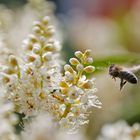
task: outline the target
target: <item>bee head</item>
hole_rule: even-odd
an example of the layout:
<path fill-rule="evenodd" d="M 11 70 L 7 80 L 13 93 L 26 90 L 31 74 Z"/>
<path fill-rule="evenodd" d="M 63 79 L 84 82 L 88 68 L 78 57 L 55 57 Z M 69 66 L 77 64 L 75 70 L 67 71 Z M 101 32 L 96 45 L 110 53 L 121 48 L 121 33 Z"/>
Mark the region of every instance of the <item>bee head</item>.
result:
<path fill-rule="evenodd" d="M 119 73 L 118 70 L 117 66 L 115 64 L 111 64 L 109 67 L 109 74 L 114 77 L 117 77 Z"/>
<path fill-rule="evenodd" d="M 115 66 L 115 64 L 111 64 L 109 67 L 109 74 L 112 72 Z"/>

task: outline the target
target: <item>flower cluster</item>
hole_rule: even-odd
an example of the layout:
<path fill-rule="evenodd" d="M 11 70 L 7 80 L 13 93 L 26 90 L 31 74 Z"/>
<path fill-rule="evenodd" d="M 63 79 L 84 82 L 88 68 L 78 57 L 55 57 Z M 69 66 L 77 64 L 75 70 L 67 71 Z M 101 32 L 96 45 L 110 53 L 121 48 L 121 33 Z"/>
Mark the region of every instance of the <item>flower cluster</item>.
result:
<path fill-rule="evenodd" d="M 3 67 L 3 71 L 1 74 L 1 78 L 2 84 L 4 84 L 6 94 L 8 99 L 15 103 L 16 107 L 16 111 L 20 113 L 24 113 L 25 115 L 30 116 L 37 115 L 35 114 L 39 111 L 53 109 L 47 106 L 49 106 L 48 102 L 51 97 L 47 97 L 50 93 L 59 87 L 59 82 L 61 78 L 59 57 L 59 53 L 58 53 L 61 48 L 61 47 L 58 41 L 53 38 L 54 29 L 53 27 L 49 25 L 49 19 L 50 18 L 46 17 L 41 21 L 36 21 L 33 26 L 33 32 L 27 39 L 23 41 L 23 46 L 25 50 L 23 54 L 22 58 L 18 58 L 14 55 L 10 55 L 8 59 L 10 65 Z"/>
<path fill-rule="evenodd" d="M 3 4 L 0 4 L 0 51 L 0 55 L 2 59 L 0 59 L 0 64 L 5 64 L 7 63 L 7 59 L 9 54 L 13 54 L 17 56 L 21 56 L 23 51 L 24 50 L 20 47 L 22 41 L 28 33 L 32 26 L 33 21 L 42 19 L 44 16 L 48 15 L 52 18 L 53 24 L 57 25 L 58 27 L 58 23 L 56 18 L 54 15 L 54 3 L 46 0 L 27 0 L 27 3 L 23 4 L 25 5 L 20 5 L 20 7 L 9 8 Z M 59 37 L 60 38 L 61 38 L 60 31 L 59 32 L 57 28 L 57 33 Z"/>
<path fill-rule="evenodd" d="M 80 51 L 75 52 L 75 54 L 76 58 L 71 58 L 69 61 L 71 65 L 67 64 L 64 67 L 65 73 L 60 83 L 61 94 L 59 95 L 55 95 L 58 101 L 59 100 L 60 101 L 62 105 L 61 106 L 62 110 L 61 117 L 60 123 L 59 121 L 61 127 L 66 129 L 67 128 L 72 131 L 79 128 L 79 126 L 89 122 L 88 121 L 87 119 L 88 113 L 89 115 L 88 109 L 93 106 L 94 107 L 99 107 L 100 109 L 101 103 L 97 98 L 98 97 L 94 94 L 97 90 L 95 87 L 94 78 L 92 79 L 88 79 L 85 74 L 88 73 L 93 73 L 95 69 L 95 67 L 90 65 L 93 61 L 93 59 L 91 57 L 91 51 L 89 50 L 87 50 L 83 53 Z"/>
<path fill-rule="evenodd" d="M 94 107 L 100 107 L 101 104 L 95 94 L 96 90 L 94 80 L 96 79 L 89 79 L 86 77 L 86 73 L 93 73 L 95 69 L 94 67 L 90 65 L 93 61 L 90 50 L 88 50 L 83 53 L 79 51 L 75 52 L 76 58 L 70 58 L 70 65 L 66 64 L 64 67 L 65 73 L 66 74 L 62 75 L 61 68 L 62 62 L 59 55 L 60 54 L 61 46 L 55 35 L 55 31 L 54 27 L 50 23 L 50 18 L 47 16 L 42 19 L 34 22 L 33 25 L 32 32 L 27 39 L 24 40 L 23 43 L 24 52 L 22 52 L 22 56 L 17 56 L 10 54 L 8 58 L 8 66 L 2 66 L 2 69 L 0 73 L 1 83 L 1 87 L 8 100 L 14 103 L 16 112 L 25 114 L 26 117 L 35 116 L 43 112 L 51 113 L 59 123 L 60 127 L 66 129 L 70 131 L 74 131 L 84 124 L 88 122 L 87 116 L 89 115 L 88 109 L 93 106 Z"/>
<path fill-rule="evenodd" d="M 0 113 L 0 125 L 1 123 L 0 132 L 0 140 L 18 140 L 18 138 L 15 134 L 14 126 L 12 125 L 15 125 L 17 122 L 17 117 L 13 114 L 14 108 L 13 104 L 9 103 L 4 103 L 1 99 L 0 101 L 0 108 L 1 106 Z"/>
<path fill-rule="evenodd" d="M 109 124 L 105 125 L 102 129 L 101 134 L 97 139 L 98 140 L 139 140 L 140 138 L 140 125 L 138 124 L 137 123 L 132 126 L 130 126 L 124 121 L 120 121 L 114 124 Z"/>

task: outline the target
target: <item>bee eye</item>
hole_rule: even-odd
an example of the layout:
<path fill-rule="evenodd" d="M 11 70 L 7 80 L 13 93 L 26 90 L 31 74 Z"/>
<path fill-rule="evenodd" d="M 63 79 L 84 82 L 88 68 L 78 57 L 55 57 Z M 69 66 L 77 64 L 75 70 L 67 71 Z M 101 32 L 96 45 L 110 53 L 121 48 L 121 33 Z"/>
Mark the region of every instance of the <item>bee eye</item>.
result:
<path fill-rule="evenodd" d="M 110 71 L 114 68 L 114 64 L 111 64 L 109 68 L 109 72 Z"/>

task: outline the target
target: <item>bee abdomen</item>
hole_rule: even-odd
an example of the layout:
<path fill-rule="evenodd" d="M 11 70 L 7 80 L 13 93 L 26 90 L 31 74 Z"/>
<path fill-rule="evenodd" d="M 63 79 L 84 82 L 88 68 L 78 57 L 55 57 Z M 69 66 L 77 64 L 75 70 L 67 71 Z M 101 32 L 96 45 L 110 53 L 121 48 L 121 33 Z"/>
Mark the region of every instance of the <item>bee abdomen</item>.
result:
<path fill-rule="evenodd" d="M 120 76 L 127 81 L 133 84 L 136 84 L 137 82 L 137 78 L 133 73 L 125 71 L 124 71 L 120 73 Z"/>

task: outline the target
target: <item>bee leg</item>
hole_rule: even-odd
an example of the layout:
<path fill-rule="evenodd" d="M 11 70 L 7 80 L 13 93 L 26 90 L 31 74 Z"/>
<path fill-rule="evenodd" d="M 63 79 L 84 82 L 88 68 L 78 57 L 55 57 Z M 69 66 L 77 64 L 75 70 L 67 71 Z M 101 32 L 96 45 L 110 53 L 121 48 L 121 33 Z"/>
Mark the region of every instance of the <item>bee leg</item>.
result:
<path fill-rule="evenodd" d="M 114 79 L 116 82 L 116 78 L 114 77 L 111 78 Z"/>
<path fill-rule="evenodd" d="M 121 79 L 120 85 L 120 89 L 121 91 L 124 85 L 125 85 L 127 81 L 123 81 L 123 79 Z"/>
<path fill-rule="evenodd" d="M 114 77 L 113 78 L 116 82 L 116 78 Z"/>
<path fill-rule="evenodd" d="M 121 79 L 120 86 L 120 91 L 121 91 L 124 85 L 123 83 L 123 79 Z"/>

